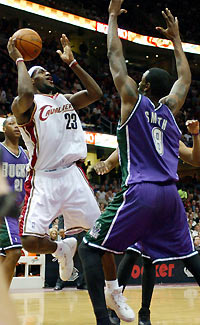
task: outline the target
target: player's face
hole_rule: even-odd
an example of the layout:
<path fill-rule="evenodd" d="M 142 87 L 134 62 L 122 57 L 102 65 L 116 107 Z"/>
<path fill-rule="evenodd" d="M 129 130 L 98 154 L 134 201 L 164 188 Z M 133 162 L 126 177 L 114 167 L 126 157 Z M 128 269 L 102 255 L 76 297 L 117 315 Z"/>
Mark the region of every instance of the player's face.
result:
<path fill-rule="evenodd" d="M 36 88 L 42 93 L 47 94 L 51 93 L 54 88 L 54 85 L 53 80 L 51 75 L 47 70 L 39 69 L 34 73 L 33 78 L 33 83 Z"/>
<path fill-rule="evenodd" d="M 19 138 L 21 134 L 19 128 L 17 124 L 16 119 L 14 116 L 10 116 L 12 117 L 8 117 L 6 121 L 6 125 L 4 127 L 4 132 L 6 136 L 10 139 L 17 138 Z"/>
<path fill-rule="evenodd" d="M 143 75 L 141 80 L 139 84 L 138 90 L 141 94 L 145 94 L 146 92 L 147 85 L 146 78 L 149 72 L 149 70 L 147 70 Z"/>

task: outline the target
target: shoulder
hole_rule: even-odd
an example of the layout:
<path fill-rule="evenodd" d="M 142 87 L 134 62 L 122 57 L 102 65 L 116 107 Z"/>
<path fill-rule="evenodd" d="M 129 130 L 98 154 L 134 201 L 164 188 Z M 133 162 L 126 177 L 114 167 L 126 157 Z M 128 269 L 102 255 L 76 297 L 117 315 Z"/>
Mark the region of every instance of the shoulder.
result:
<path fill-rule="evenodd" d="M 22 152 L 27 159 L 28 161 L 29 157 L 29 154 L 27 150 L 25 149 L 22 148 L 24 147 L 19 146 L 20 151 L 21 149 L 21 154 Z"/>
<path fill-rule="evenodd" d="M 69 102 L 70 100 L 70 98 L 74 95 L 72 94 L 65 94 L 63 95 Z"/>

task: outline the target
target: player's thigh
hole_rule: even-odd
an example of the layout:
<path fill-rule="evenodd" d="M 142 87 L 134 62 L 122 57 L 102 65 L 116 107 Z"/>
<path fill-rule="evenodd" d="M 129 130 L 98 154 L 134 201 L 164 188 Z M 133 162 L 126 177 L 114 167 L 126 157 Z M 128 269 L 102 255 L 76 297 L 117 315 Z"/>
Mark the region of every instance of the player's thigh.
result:
<path fill-rule="evenodd" d="M 62 212 L 64 219 L 65 229 L 69 229 L 73 227 L 78 227 L 82 228 L 86 230 L 90 229 L 94 224 L 97 219 L 100 215 L 100 210 L 93 193 L 93 191 L 89 185 L 87 180 L 82 173 L 77 167 L 74 171 L 73 179 L 73 183 L 71 183 L 71 189 L 70 187 L 71 195 L 67 198 L 63 208 Z"/>
<path fill-rule="evenodd" d="M 56 178 L 43 176 L 43 174 L 37 173 L 35 177 L 32 178 L 27 191 L 26 192 L 25 202 L 23 207 L 22 212 L 20 219 L 20 235 L 30 235 L 32 234 L 36 236 L 41 236 L 45 235 L 48 231 L 49 226 L 58 214 L 59 215 L 61 204 L 57 197 Z"/>

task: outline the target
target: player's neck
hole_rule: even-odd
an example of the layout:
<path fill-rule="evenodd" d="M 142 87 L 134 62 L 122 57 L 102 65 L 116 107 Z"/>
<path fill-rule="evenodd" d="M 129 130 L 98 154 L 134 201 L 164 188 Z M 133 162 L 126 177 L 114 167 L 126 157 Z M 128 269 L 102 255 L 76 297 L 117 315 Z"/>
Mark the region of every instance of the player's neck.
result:
<path fill-rule="evenodd" d="M 3 143 L 10 151 L 16 155 L 20 154 L 19 153 L 19 140 L 17 139 L 12 139 L 12 141 L 9 139 L 7 137 Z"/>
<path fill-rule="evenodd" d="M 48 95 L 52 95 L 52 91 L 48 93 L 46 93 L 39 91 L 36 87 L 34 90 L 34 94 Z"/>
<path fill-rule="evenodd" d="M 159 99 L 153 96 L 149 95 L 150 96 L 147 96 L 155 106 L 156 109 L 160 104 L 159 101 Z"/>

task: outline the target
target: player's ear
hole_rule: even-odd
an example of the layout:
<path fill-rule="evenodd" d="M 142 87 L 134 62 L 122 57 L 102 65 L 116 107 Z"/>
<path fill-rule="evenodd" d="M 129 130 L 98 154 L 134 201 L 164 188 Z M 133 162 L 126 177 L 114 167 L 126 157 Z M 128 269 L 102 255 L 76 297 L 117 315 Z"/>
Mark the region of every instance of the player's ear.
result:
<path fill-rule="evenodd" d="M 151 86 L 150 82 L 147 82 L 144 89 L 144 92 L 148 92 L 150 90 Z"/>

